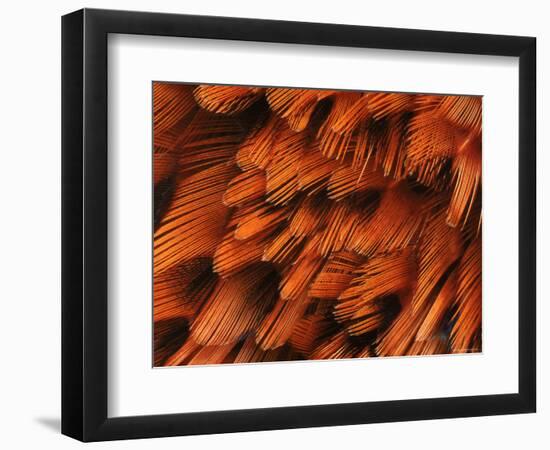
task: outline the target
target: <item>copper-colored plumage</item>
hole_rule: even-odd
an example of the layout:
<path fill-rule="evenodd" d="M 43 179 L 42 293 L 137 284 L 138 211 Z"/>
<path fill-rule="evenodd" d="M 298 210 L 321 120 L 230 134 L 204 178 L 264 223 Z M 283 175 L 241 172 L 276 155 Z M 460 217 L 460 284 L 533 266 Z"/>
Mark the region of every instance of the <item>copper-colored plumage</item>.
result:
<path fill-rule="evenodd" d="M 481 97 L 211 85 L 190 85 L 154 82 L 153 89 L 155 216 L 154 255 L 154 365 L 159 366 L 350 358 L 476 352 L 481 349 Z"/>

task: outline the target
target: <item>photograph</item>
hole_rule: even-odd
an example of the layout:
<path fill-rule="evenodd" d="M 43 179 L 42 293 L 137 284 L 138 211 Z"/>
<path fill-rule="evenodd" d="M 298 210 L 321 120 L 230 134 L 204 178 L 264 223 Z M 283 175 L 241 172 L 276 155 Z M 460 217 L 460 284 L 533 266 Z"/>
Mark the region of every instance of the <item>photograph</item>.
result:
<path fill-rule="evenodd" d="M 550 246 L 550 183 L 543 176 L 550 168 L 550 127 L 540 125 L 541 110 L 550 111 L 550 29 L 543 2 L 462 2 L 453 8 L 435 0 L 379 2 L 335 1 L 297 2 L 127 0 L 45 1 L 6 2 L 2 22 L 3 149 L 2 196 L 3 315 L 0 449 L 75 449 L 164 450 L 337 450 L 357 447 L 416 450 L 549 449 L 550 393 L 542 381 L 550 377 L 550 327 L 544 327 L 550 293 Z"/>
<path fill-rule="evenodd" d="M 154 367 L 477 353 L 482 352 L 482 96 L 467 95 L 201 84 L 166 81 L 152 81 L 153 178 L 154 182 L 153 291 Z"/>

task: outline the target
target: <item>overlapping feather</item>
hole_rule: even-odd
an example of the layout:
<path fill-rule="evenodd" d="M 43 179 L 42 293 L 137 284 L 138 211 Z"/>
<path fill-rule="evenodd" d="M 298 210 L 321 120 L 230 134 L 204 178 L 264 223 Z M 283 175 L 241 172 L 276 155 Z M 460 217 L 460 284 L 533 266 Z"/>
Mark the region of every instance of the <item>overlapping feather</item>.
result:
<path fill-rule="evenodd" d="M 154 360 L 156 366 L 258 362 L 305 359 L 324 359 L 473 352 L 481 350 L 481 101 L 479 97 L 232 86 L 155 83 L 153 89 L 155 216 L 154 255 Z"/>

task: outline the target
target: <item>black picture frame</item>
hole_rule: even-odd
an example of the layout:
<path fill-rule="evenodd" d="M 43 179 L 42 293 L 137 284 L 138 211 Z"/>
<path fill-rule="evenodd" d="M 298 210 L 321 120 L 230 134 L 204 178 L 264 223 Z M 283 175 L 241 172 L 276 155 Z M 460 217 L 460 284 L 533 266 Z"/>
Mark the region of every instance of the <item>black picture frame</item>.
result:
<path fill-rule="evenodd" d="M 91 441 L 341 425 L 535 412 L 536 404 L 536 126 L 536 38 L 525 37 L 263 20 L 84 9 L 62 17 L 62 433 L 83 441 Z M 107 37 L 109 33 L 183 37 L 418 51 L 511 56 L 519 57 L 519 292 L 519 388 L 517 393 L 490 395 L 256 409 L 108 418 L 107 413 L 108 384 L 107 373 L 107 244 L 108 240 L 107 213 Z"/>

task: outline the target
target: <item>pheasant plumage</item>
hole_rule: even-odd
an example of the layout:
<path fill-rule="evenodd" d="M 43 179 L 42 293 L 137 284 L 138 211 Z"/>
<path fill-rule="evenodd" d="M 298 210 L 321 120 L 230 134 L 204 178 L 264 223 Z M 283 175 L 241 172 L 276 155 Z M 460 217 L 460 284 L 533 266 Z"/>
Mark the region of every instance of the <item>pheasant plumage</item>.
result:
<path fill-rule="evenodd" d="M 184 84 L 157 82 L 153 83 L 154 178 L 154 365 L 159 366 L 350 358 L 474 352 L 481 351 L 481 97 L 465 96 Z"/>

